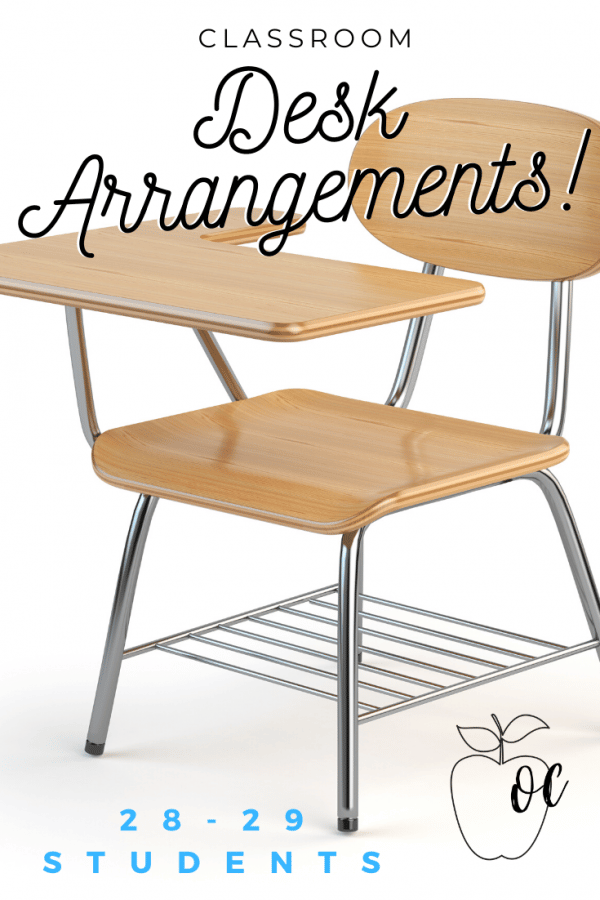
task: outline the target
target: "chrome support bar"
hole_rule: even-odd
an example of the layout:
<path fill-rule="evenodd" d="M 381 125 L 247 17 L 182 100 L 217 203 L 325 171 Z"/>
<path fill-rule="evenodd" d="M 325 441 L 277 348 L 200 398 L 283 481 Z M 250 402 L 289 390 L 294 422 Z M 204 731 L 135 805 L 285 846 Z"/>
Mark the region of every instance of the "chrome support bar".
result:
<path fill-rule="evenodd" d="M 397 372 L 389 395 L 386 401 L 386 405 L 397 406 L 404 408 L 408 407 L 416 384 L 427 342 L 432 320 L 432 315 L 411 319 L 409 325 Z M 423 267 L 423 274 L 443 275 L 445 268 L 426 262 Z"/>
<path fill-rule="evenodd" d="M 539 433 L 562 435 L 566 418 L 570 355 L 572 312 L 573 281 L 551 283 L 551 291 L 547 367 L 543 419 Z M 556 419 L 559 425 L 553 431 Z M 566 304 L 564 296 L 566 292 Z"/>
<path fill-rule="evenodd" d="M 104 652 L 85 749 L 92 755 L 101 755 L 104 749 L 123 657 L 123 651 L 138 577 L 147 536 L 158 498 L 142 494 L 139 498 L 132 518 L 125 546 L 115 594 Z"/>
<path fill-rule="evenodd" d="M 337 734 L 338 740 L 337 770 L 338 792 L 338 830 L 344 832 L 354 832 L 358 830 L 358 630 L 359 602 L 358 591 L 360 576 L 360 547 L 365 528 L 342 535 L 340 558 L 339 579 L 338 650 L 338 670 Z"/>
<path fill-rule="evenodd" d="M 590 566 L 574 517 L 563 489 L 554 474 L 547 469 L 519 477 L 534 482 L 542 491 L 548 503 L 558 529 L 592 636 L 597 640 L 600 636 L 600 599 Z"/>
<path fill-rule="evenodd" d="M 101 433 L 97 420 L 93 395 L 85 335 L 82 310 L 74 307 L 66 306 L 65 308 L 69 345 L 79 417 L 84 436 L 91 448 Z M 208 331 L 192 329 L 199 341 L 229 397 L 233 401 L 247 398 L 245 393 L 234 373 L 214 335 Z"/>
<path fill-rule="evenodd" d="M 535 658 L 499 671 L 490 672 L 474 678 L 468 682 L 461 682 L 444 688 L 440 690 L 432 691 L 417 697 L 412 700 L 400 702 L 359 716 L 359 723 L 376 719 L 435 700 L 455 694 L 480 684 L 486 684 L 504 677 L 526 671 L 533 668 L 596 648 L 600 646 L 600 640 L 591 640 L 544 656 Z"/>
<path fill-rule="evenodd" d="M 358 660 L 359 666 L 362 662 L 362 634 L 361 630 L 363 625 L 362 615 L 363 603 L 362 597 L 364 592 L 364 559 L 365 555 L 364 551 L 366 530 L 370 526 L 365 526 L 358 550 L 357 577 L 358 607 Z"/>
<path fill-rule="evenodd" d="M 236 401 L 247 399 L 246 395 L 226 358 L 215 336 L 209 331 L 194 328 L 193 331 L 203 348 L 213 368 L 231 401 Z"/>
<path fill-rule="evenodd" d="M 82 310 L 74 307 L 66 306 L 65 308 L 69 345 L 76 396 L 80 422 L 85 438 L 92 448 L 100 433 L 95 410 L 84 329 Z"/>

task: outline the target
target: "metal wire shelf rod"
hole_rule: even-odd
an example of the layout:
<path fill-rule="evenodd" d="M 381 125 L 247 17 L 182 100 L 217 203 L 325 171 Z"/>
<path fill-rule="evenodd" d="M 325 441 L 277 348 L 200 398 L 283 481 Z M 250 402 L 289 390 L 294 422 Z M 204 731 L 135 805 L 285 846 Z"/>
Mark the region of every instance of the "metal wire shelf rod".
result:
<path fill-rule="evenodd" d="M 413 700 L 400 702 L 359 716 L 359 723 L 369 721 L 389 715 L 402 710 L 411 708 L 433 700 L 452 695 L 480 684 L 486 684 L 503 677 L 518 673 L 592 649 L 600 647 L 600 640 L 592 640 L 511 666 L 502 670 L 483 674 L 474 678 L 468 682 L 462 682 L 415 697 Z"/>
<path fill-rule="evenodd" d="M 267 662 L 289 667 L 315 675 L 335 680 L 338 674 L 310 666 L 255 651 L 250 649 L 229 644 L 202 636 L 190 635 L 190 638 L 224 650 L 236 652 L 256 658 Z M 410 698 L 414 696 L 406 693 L 359 681 L 359 686 L 365 689 L 379 692 L 392 696 Z"/>
<path fill-rule="evenodd" d="M 544 646 L 553 647 L 557 649 L 565 649 L 566 645 L 559 644 L 524 635 L 451 616 L 426 610 L 397 602 L 374 597 L 370 595 L 362 594 L 361 599 L 409 612 L 437 619 L 466 627 L 470 627 L 502 636 Z"/>
<path fill-rule="evenodd" d="M 221 625 L 238 623 L 254 617 L 259 617 L 291 605 L 299 604 L 311 598 L 320 598 L 337 592 L 337 585 L 332 585 L 321 589 L 296 596 L 283 601 L 279 601 L 238 614 L 214 621 L 210 623 L 170 635 L 129 648 L 124 651 L 123 657 L 127 658 L 151 651 L 157 648 L 158 644 L 170 644 L 187 639 L 191 634 L 201 634 L 216 630 Z"/>
<path fill-rule="evenodd" d="M 249 637 L 253 639 L 275 645 L 295 652 L 304 653 L 331 661 L 337 664 L 337 656 L 327 653 L 255 633 L 246 631 L 235 627 L 225 626 L 219 626 L 219 629 L 235 635 Z M 372 673 L 413 683 L 419 685 L 431 687 L 444 687 L 442 685 L 412 676 L 403 675 L 389 670 L 363 663 L 360 663 L 358 667 Z"/>
<path fill-rule="evenodd" d="M 388 624 L 451 641 L 462 643 L 466 645 L 491 651 L 523 659 L 529 659 L 534 658 L 531 654 L 527 654 L 488 644 L 420 626 L 362 611 L 362 615 L 363 619 L 371 619 L 381 623 Z M 311 600 L 316 605 L 331 609 L 336 609 L 335 605 L 321 600 Z"/>
<path fill-rule="evenodd" d="M 409 664 L 414 666 L 460 678 L 474 678 L 476 676 L 431 663 L 421 661 L 410 657 L 406 657 L 377 649 L 370 646 L 362 645 L 361 647 L 362 651 L 398 662 Z M 286 631 L 335 644 L 338 644 L 335 638 L 305 629 L 302 629 L 279 622 L 273 622 L 266 618 L 263 619 L 250 616 L 248 621 L 256 621 L 270 627 L 279 628 Z"/>
<path fill-rule="evenodd" d="M 370 636 L 395 642 L 412 647 L 452 657 L 458 659 L 494 668 L 507 667 L 495 662 L 464 654 L 431 645 L 413 641 L 409 639 L 363 627 L 359 631 Z M 286 608 L 281 610 L 283 612 L 307 618 L 331 625 L 338 626 L 336 621 L 325 617 L 319 616 L 300 610 Z"/>
<path fill-rule="evenodd" d="M 248 669 L 188 652 L 169 645 L 163 645 L 158 643 L 156 649 L 221 668 L 261 680 L 298 690 L 303 692 L 337 701 L 337 695 L 322 690 L 258 672 Z M 378 707 L 360 700 L 358 706 L 375 711 Z"/>

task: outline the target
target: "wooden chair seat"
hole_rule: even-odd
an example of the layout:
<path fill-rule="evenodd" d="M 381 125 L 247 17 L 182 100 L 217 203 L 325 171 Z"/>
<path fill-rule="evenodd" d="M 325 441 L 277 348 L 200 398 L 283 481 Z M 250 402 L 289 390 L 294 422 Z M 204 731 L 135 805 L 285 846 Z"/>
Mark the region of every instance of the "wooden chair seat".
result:
<path fill-rule="evenodd" d="M 565 459 L 570 449 L 562 437 L 542 435 L 345 398 L 310 390 L 289 389 L 236 402 L 109 430 L 99 436 L 93 448 L 93 465 L 99 477 L 113 486 L 325 534 L 342 534 L 364 526 L 390 512 L 546 468 Z"/>

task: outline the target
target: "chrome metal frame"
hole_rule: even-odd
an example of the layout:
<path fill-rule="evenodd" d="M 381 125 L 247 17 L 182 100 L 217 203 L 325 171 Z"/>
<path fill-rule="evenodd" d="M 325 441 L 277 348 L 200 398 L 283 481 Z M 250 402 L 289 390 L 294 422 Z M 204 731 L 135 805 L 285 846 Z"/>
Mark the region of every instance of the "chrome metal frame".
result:
<path fill-rule="evenodd" d="M 428 338 L 433 316 L 429 315 L 423 317 L 411 319 L 409 325 L 397 372 L 389 395 L 386 401 L 386 405 L 397 406 L 404 408 L 408 407 L 418 378 Z M 445 271 L 444 267 L 424 262 L 423 273 L 442 276 Z"/>
<path fill-rule="evenodd" d="M 345 682 L 341 689 L 347 700 L 340 708 L 339 751 L 347 759 L 358 757 L 356 749 L 344 751 L 344 745 L 354 744 L 354 719 L 359 724 L 494 680 L 598 647 L 600 640 L 596 638 L 568 647 L 561 644 L 363 594 L 360 598 L 371 607 L 386 606 L 423 620 L 435 617 L 458 631 L 439 631 L 369 612 L 365 617 L 391 626 L 398 631 L 363 628 L 363 633 L 376 642 L 364 645 L 364 653 L 387 661 L 387 668 L 371 663 L 361 663 L 356 667 L 379 681 L 364 681 L 354 673 L 352 648 L 357 591 L 352 599 L 356 557 L 352 553 L 360 536 L 358 532 L 343 540 L 344 591 L 337 584 L 157 640 L 130 648 L 123 653 L 124 659 L 157 649 L 245 674 L 272 683 L 278 683 L 328 699 L 337 700 L 337 695 L 302 683 L 284 681 L 266 672 L 240 668 L 227 662 L 174 647 L 177 643 L 193 640 L 219 651 L 253 657 L 258 660 L 328 679 L 336 678 L 335 669 L 338 656 L 314 648 L 317 641 L 337 645 L 338 608 L 343 607 L 341 649 L 346 648 L 341 667 Z M 334 671 L 307 666 L 285 656 L 274 657 L 252 648 L 256 644 L 269 643 L 288 653 L 314 656 L 325 661 Z M 460 630 L 497 634 L 506 643 L 493 645 L 466 637 Z M 378 693 L 400 698 L 395 704 L 382 706 L 364 699 L 364 694 Z M 484 656 L 447 649 L 446 643 L 458 643 L 484 650 Z M 427 634 L 432 643 L 417 642 L 402 633 L 412 628 Z M 280 615 L 288 613 L 307 621 L 307 628 L 288 624 Z M 296 636 L 296 643 L 269 636 L 269 629 Z M 310 604 L 329 610 L 333 615 L 323 616 L 310 611 Z M 421 693 L 410 693 L 397 687 L 397 681 L 412 685 Z M 458 669 L 436 660 L 437 655 L 458 662 Z M 518 661 L 509 665 L 494 658 L 507 655 Z M 423 669 L 432 674 L 427 679 L 416 675 L 413 669 Z M 336 595 L 339 603 L 326 603 L 322 598 Z M 216 632 L 224 637 L 221 641 L 206 636 Z M 367 711 L 359 715 L 353 711 L 361 706 Z M 465 669 L 486 670 L 482 675 Z M 385 651 L 378 643 L 393 646 Z M 393 687 L 384 683 L 392 679 Z"/>
<path fill-rule="evenodd" d="M 227 393 L 231 401 L 236 401 L 247 399 L 246 395 L 214 335 L 209 331 L 194 328 L 193 331 L 204 350 L 216 374 Z"/>
<path fill-rule="evenodd" d="M 523 480 L 533 481 L 542 491 L 549 506 L 557 526 L 592 636 L 595 640 L 600 637 L 600 600 L 589 562 L 572 512 L 565 493 L 555 475 L 547 469 L 521 476 Z"/>
<path fill-rule="evenodd" d="M 550 315 L 546 381 L 543 418 L 540 433 L 562 435 L 566 416 L 570 357 L 573 281 L 551 283 Z M 557 419 L 559 425 L 553 430 Z M 566 292 L 566 303 L 563 297 Z"/>
<path fill-rule="evenodd" d="M 84 328 L 82 310 L 67 306 L 65 309 L 69 344 L 78 410 L 81 426 L 85 437 L 92 448 L 100 432 L 97 420 L 93 396 Z"/>
<path fill-rule="evenodd" d="M 97 419 L 93 394 L 83 319 L 83 309 L 66 306 L 65 310 L 70 354 L 80 423 L 87 442 L 92 447 L 101 433 Z M 247 399 L 247 396 L 212 332 L 196 329 L 192 329 L 205 352 L 215 372 L 232 401 Z"/>
<path fill-rule="evenodd" d="M 104 749 L 117 686 L 133 601 L 144 549 L 152 517 L 159 498 L 140 494 L 132 519 L 126 542 L 117 584 L 105 647 L 85 749 L 91 755 L 101 755 Z"/>
<path fill-rule="evenodd" d="M 358 831 L 358 637 L 360 562 L 360 546 L 365 529 L 360 530 L 343 535 L 341 543 L 338 600 L 339 608 L 337 630 L 338 660 L 337 672 L 338 684 L 337 710 L 338 716 L 338 830 L 345 832 Z"/>
<path fill-rule="evenodd" d="M 362 588 L 362 549 L 366 527 L 341 537 L 339 583 L 124 649 L 124 639 L 144 543 L 153 510 L 150 497 L 140 497 L 132 523 L 118 585 L 87 749 L 96 756 L 103 750 L 121 660 L 158 650 L 338 702 L 338 830 L 345 832 L 358 830 L 358 725 L 592 649 L 600 653 L 600 600 L 577 527 L 563 490 L 552 472 L 542 470 L 512 480 L 532 480 L 542 491 L 554 516 L 592 635 L 591 639 L 571 646 L 368 595 Z M 239 654 L 256 659 L 263 669 L 241 667 L 230 660 Z M 305 675 L 305 681 L 290 681 L 277 675 L 283 666 Z M 314 681 L 338 679 L 338 693 L 324 690 Z M 176 645 L 187 641 L 203 644 L 203 654 Z M 307 655 L 322 660 L 320 667 L 305 664 L 300 658 Z M 264 643 L 278 648 L 281 655 L 274 656 L 259 649 Z M 318 648 L 323 643 L 337 646 L 337 655 Z M 381 706 L 374 695 L 390 696 L 393 700 Z M 428 624 L 432 618 L 443 625 L 441 630 Z M 396 615 L 381 615 L 382 606 Z M 358 652 L 360 634 L 362 641 L 362 662 Z M 483 638 L 494 634 L 495 642 Z M 337 604 L 328 600 L 337 594 Z"/>
<path fill-rule="evenodd" d="M 139 495 L 124 550 L 85 751 L 99 756 L 104 749 L 122 659 L 158 650 L 336 701 L 338 712 L 338 829 L 346 833 L 358 830 L 358 725 L 556 660 L 595 648 L 600 656 L 600 599 L 576 524 L 561 485 L 550 471 L 537 471 L 512 480 L 532 480 L 542 491 L 557 525 L 593 638 L 572 647 L 375 597 L 364 593 L 364 528 L 341 537 L 339 583 L 125 649 L 126 635 L 145 543 L 158 498 Z M 551 289 L 549 340 L 542 434 L 561 434 L 565 422 L 570 353 L 572 282 L 567 282 L 566 310 L 563 283 L 554 282 Z M 67 308 L 67 324 L 79 414 L 84 434 L 92 447 L 100 432 L 95 413 L 81 310 Z M 408 407 L 418 378 L 431 323 L 431 315 L 411 320 L 387 405 Z M 193 329 L 232 402 L 247 398 L 212 332 Z M 245 668 L 221 656 L 251 656 L 263 666 L 292 668 L 310 680 L 302 682 L 291 681 L 269 671 Z M 336 694 L 310 682 L 324 678 L 337 680 Z M 210 656 L 176 646 L 185 641 L 200 643 Z M 467 636 L 474 633 L 493 634 L 503 641 L 494 644 Z M 380 606 L 409 615 L 408 621 L 381 614 Z M 258 643 L 277 647 L 284 655 L 275 656 L 256 648 Z M 323 661 L 321 669 L 298 660 L 304 654 Z M 445 269 L 426 262 L 423 272 L 442 276 Z M 324 642 L 337 646 L 337 655 L 318 648 Z M 432 618 L 444 623 L 446 631 L 431 627 L 427 620 Z M 392 697 L 394 701 L 380 706 L 373 695 Z M 366 656 L 385 661 L 385 667 L 364 660 Z M 272 636 L 274 631 L 295 638 L 295 642 Z M 377 681 L 359 679 L 359 669 Z M 337 594 L 337 605 L 325 599 Z M 326 612 L 325 616 L 312 611 L 315 606 Z M 427 637 L 427 641 L 415 640 L 415 634 Z"/>

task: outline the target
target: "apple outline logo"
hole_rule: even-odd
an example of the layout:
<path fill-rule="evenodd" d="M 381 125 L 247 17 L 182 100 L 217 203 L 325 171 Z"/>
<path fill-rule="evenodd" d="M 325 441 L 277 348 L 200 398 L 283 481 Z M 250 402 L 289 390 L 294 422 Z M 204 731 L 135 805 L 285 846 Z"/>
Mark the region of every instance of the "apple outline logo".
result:
<path fill-rule="evenodd" d="M 497 715 L 491 714 L 495 729 L 480 727 L 456 727 L 463 741 L 472 749 L 479 752 L 462 758 L 453 766 L 450 777 L 451 799 L 457 823 L 463 839 L 471 851 L 482 860 L 519 859 L 530 850 L 538 838 L 546 818 L 548 808 L 558 804 L 568 783 L 566 782 L 556 800 L 552 800 L 552 778 L 555 771 L 560 775 L 563 767 L 557 763 L 550 767 L 544 760 L 534 756 L 505 757 L 505 745 L 518 743 L 535 731 L 550 728 L 543 720 L 533 715 L 516 715 L 503 730 Z M 523 772 L 528 772 L 529 784 L 523 784 Z M 498 759 L 484 754 L 499 750 Z M 522 803 L 519 795 L 527 798 Z M 491 764 L 497 766 L 495 770 L 490 769 Z M 490 811 L 487 801 L 492 800 Z"/>

